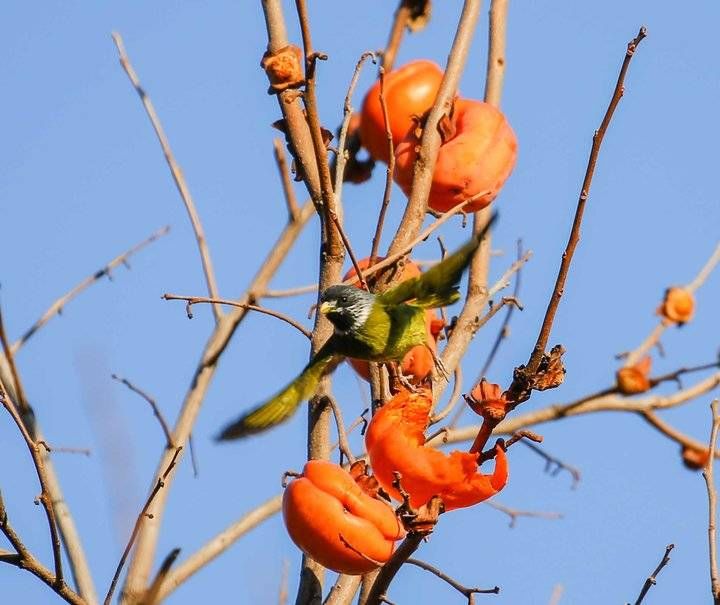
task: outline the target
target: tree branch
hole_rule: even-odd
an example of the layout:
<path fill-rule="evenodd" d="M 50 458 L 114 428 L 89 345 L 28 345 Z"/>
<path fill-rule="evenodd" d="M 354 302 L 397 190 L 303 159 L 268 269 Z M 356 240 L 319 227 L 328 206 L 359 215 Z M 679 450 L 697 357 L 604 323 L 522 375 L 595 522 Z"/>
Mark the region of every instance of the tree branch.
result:
<path fill-rule="evenodd" d="M 624 92 L 624 80 L 631 60 L 638 45 L 647 35 L 646 27 L 641 27 L 637 36 L 629 42 L 612 97 L 600 126 L 593 136 L 593 141 L 568 242 L 564 251 L 551 297 L 547 307 L 537 340 L 525 368 L 518 372 L 508 390 L 508 399 L 513 402 L 513 408 L 530 397 L 530 388 L 529 378 L 537 372 L 544 355 L 554 320 L 565 286 L 573 256 L 580 238 L 580 230 L 585 207 L 589 194 L 600 150 L 605 134 L 618 104 Z"/>
<path fill-rule="evenodd" d="M 711 586 L 711 592 L 714 604 L 720 603 L 720 578 L 718 570 L 716 526 L 717 512 L 717 494 L 714 482 L 714 461 L 716 450 L 718 430 L 720 426 L 720 415 L 718 411 L 719 400 L 715 399 L 711 404 L 712 418 L 712 426 L 709 447 L 709 457 L 703 473 L 708 493 L 708 513 L 709 518 L 708 525 L 709 559 L 709 563 Z"/>
<path fill-rule="evenodd" d="M 125 50 L 123 39 L 119 33 L 115 32 L 111 36 L 117 48 L 120 63 L 135 90 L 139 96 L 157 137 L 176 186 L 184 204 L 195 235 L 201 259 L 209 296 L 214 298 L 218 296 L 218 290 L 209 249 L 201 222 L 182 170 L 176 161 L 168 140 L 151 100 L 142 86 Z M 221 312 L 220 306 L 213 306 L 216 322 L 220 320 Z"/>
<path fill-rule="evenodd" d="M 670 561 L 669 555 L 674 547 L 674 544 L 669 544 L 666 548 L 662 560 L 645 582 L 637 599 L 634 605 L 640 605 L 650 588 L 656 584 L 656 578 L 660 572 Z"/>
<path fill-rule="evenodd" d="M 177 300 L 182 300 L 187 302 L 186 306 L 188 317 L 193 318 L 190 309 L 191 305 L 206 303 L 227 305 L 254 311 L 277 318 L 287 323 L 295 328 L 309 339 L 312 337 L 311 332 L 292 318 L 278 311 L 252 304 L 248 304 L 228 299 L 178 295 L 166 293 L 161 297 L 166 301 Z"/>
<path fill-rule="evenodd" d="M 128 266 L 128 259 L 132 256 L 170 231 L 170 226 L 165 226 L 152 234 L 146 239 L 115 258 L 91 275 L 86 278 L 54 302 L 50 306 L 41 316 L 11 347 L 12 352 L 15 353 L 39 330 L 55 316 L 61 314 L 65 306 L 87 288 L 105 276 L 110 277 L 112 270 L 122 264 Z"/>

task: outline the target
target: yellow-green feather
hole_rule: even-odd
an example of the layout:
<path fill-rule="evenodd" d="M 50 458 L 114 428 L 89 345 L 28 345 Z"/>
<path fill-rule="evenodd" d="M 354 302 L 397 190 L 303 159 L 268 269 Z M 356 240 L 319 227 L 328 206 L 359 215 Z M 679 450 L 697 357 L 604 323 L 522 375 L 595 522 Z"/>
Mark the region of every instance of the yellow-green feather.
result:
<path fill-rule="evenodd" d="M 217 435 L 217 440 L 229 440 L 241 438 L 256 433 L 261 432 L 285 421 L 293 415 L 301 403 L 314 395 L 320 380 L 330 364 L 334 362 L 336 358 L 333 352 L 334 344 L 331 339 L 318 352 L 303 370 L 300 375 L 267 401 L 257 406 L 228 425 Z"/>
<path fill-rule="evenodd" d="M 462 274 L 468 266 L 476 250 L 485 236 L 490 226 L 494 222 L 496 215 L 493 215 L 487 226 L 459 249 L 441 261 L 419 276 L 402 282 L 396 286 L 379 295 L 378 299 L 381 304 L 392 305 L 408 302 L 412 300 L 413 305 L 424 308 L 435 308 L 451 304 L 460 298 L 458 287 Z"/>

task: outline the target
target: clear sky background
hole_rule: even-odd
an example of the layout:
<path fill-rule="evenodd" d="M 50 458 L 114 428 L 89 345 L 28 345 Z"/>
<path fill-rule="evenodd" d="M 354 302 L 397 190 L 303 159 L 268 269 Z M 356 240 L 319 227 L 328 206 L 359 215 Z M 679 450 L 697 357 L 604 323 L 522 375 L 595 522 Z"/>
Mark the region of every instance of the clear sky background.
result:
<path fill-rule="evenodd" d="M 56 454 L 55 462 L 90 558 L 100 593 L 104 593 L 143 501 L 164 440 L 145 403 L 109 377 L 115 371 L 154 395 L 170 421 L 175 418 L 212 325 L 210 309 L 197 307 L 190 322 L 182 304 L 162 301 L 161 293 L 204 294 L 204 282 L 191 228 L 149 123 L 118 62 L 109 33 L 117 29 L 158 111 L 203 220 L 223 297 L 241 294 L 285 222 L 286 212 L 272 154 L 272 122 L 280 116 L 258 63 L 267 43 L 259 2 L 94 3 L 56 2 L 5 2 L 0 10 L 2 109 L 0 113 L 0 295 L 11 340 L 19 336 L 53 300 L 112 258 L 167 223 L 173 231 L 136 257 L 71 304 L 24 347 L 17 358 L 30 399 L 50 444 L 92 448 L 92 457 Z M 656 323 L 654 311 L 666 285 L 689 282 L 717 244 L 720 222 L 717 186 L 719 5 L 708 0 L 686 4 L 614 0 L 601 2 L 511 2 L 503 109 L 520 139 L 519 162 L 502 195 L 494 245 L 508 254 L 493 261 L 493 277 L 507 268 L 518 236 L 536 253 L 523 274 L 524 312 L 514 317 L 511 339 L 502 347 L 490 379 L 507 384 L 514 366 L 526 360 L 537 333 L 572 218 L 594 130 L 604 113 L 628 41 L 644 23 L 650 31 L 629 71 L 626 94 L 607 135 L 591 194 L 583 234 L 551 340 L 566 346 L 567 379 L 561 389 L 533 396 L 523 411 L 570 400 L 613 384 L 616 353 L 636 347 Z M 703 477 L 682 467 L 677 447 L 631 414 L 603 413 L 540 426 L 547 450 L 583 470 L 582 483 L 573 491 L 569 476 L 544 474 L 542 460 L 520 445 L 510 452 L 511 480 L 497 501 L 514 508 L 563 512 L 563 520 L 521 519 L 513 530 L 504 515 L 484 505 L 447 514 L 418 554 L 468 585 L 501 586 L 502 594 L 477 601 L 546 604 L 556 583 L 564 585 L 563 603 L 603 604 L 631 602 L 670 541 L 677 547 L 646 603 L 710 603 L 707 558 L 707 503 Z M 223 357 L 194 431 L 201 475 L 194 479 L 187 456 L 178 470 L 159 544 L 160 557 L 178 545 L 186 557 L 239 516 L 279 491 L 282 471 L 303 466 L 305 414 L 259 438 L 220 447 L 210 438 L 224 422 L 283 385 L 307 360 L 307 341 L 282 322 L 258 315 L 247 317 Z M 300 555 L 277 516 L 256 529 L 173 594 L 168 603 L 275 603 L 284 560 L 289 561 L 291 596 L 295 592 Z M 384 46 L 395 2 L 312 2 L 314 45 L 331 56 L 318 70 L 321 119 L 332 130 L 341 120 L 342 102 L 355 62 L 363 51 Z M 0 485 L 11 519 L 32 550 L 51 565 L 46 519 L 32 501 L 39 489 L 26 450 L 8 416 L 0 416 Z M 668 356 L 654 361 L 658 373 L 713 360 L 718 352 L 720 276 L 715 274 L 699 292 L 696 321 L 662 339 Z M 444 64 L 462 3 L 437 1 L 429 27 L 405 40 L 397 61 L 428 57 Z M 363 187 L 345 186 L 346 227 L 359 255 L 367 255 L 382 190 L 384 170 Z M 406 566 L 393 583 L 389 597 L 397 603 L 460 603 L 463 598 L 426 572 Z M 272 282 L 278 288 L 312 283 L 317 275 L 317 223 L 313 220 Z M 14 567 L 0 566 L 0 602 L 36 605 L 59 601 L 42 583 Z M 486 2 L 461 86 L 463 96 L 483 97 L 487 22 Z M 703 441 L 710 427 L 709 395 L 662 416 Z M 365 406 L 352 371 L 342 366 L 334 386 L 349 421 Z M 499 325 L 498 319 L 481 332 L 463 362 L 470 378 L 482 364 Z M 312 296 L 269 303 L 303 320 Z M 395 189 L 385 242 L 402 212 L 404 197 Z M 448 246 L 466 238 L 457 220 L 441 229 Z M 369 67 L 360 80 L 355 107 L 375 76 Z M 418 258 L 436 258 L 435 241 L 418 247 Z M 300 42 L 291 2 L 287 14 L 292 40 Z"/>

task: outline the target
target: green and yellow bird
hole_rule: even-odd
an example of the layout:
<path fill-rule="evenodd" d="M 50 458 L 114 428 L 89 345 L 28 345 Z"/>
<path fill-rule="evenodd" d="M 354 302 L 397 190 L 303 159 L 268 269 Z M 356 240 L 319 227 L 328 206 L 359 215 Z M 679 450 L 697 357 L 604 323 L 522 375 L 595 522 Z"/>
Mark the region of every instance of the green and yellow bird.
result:
<path fill-rule="evenodd" d="M 233 440 L 264 431 L 290 418 L 302 402 L 313 396 L 324 373 L 333 369 L 344 356 L 376 362 L 399 361 L 414 346 L 427 344 L 425 310 L 452 304 L 460 298 L 459 282 L 473 255 L 495 217 L 494 215 L 487 227 L 464 245 L 420 276 L 407 280 L 380 294 L 374 294 L 349 285 L 334 285 L 323 291 L 320 297 L 319 311 L 327 316 L 334 326 L 334 332 L 296 378 L 275 395 L 226 426 L 217 436 L 217 440 Z"/>

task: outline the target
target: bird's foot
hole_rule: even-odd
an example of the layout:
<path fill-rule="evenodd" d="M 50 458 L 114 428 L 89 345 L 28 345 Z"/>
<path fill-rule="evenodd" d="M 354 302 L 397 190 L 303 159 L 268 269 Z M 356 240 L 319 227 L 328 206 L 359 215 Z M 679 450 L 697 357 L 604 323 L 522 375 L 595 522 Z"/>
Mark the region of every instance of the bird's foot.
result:
<path fill-rule="evenodd" d="M 419 390 L 416 385 L 411 382 L 409 378 L 404 375 L 400 365 L 395 363 L 389 363 L 387 366 L 390 376 L 392 390 L 396 392 L 402 389 L 415 393 Z"/>

